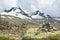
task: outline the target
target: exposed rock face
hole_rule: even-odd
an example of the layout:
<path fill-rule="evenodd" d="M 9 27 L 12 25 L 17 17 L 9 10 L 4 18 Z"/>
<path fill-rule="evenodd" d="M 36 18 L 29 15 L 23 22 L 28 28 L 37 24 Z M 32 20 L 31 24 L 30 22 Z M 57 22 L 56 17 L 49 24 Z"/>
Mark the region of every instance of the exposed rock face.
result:
<path fill-rule="evenodd" d="M 42 27 L 43 28 L 48 31 L 50 32 L 51 31 L 56 31 L 57 29 L 53 27 L 50 23 L 51 22 L 47 22 L 43 24 Z"/>
<path fill-rule="evenodd" d="M 49 22 L 45 22 L 47 23 L 42 24 L 42 26 L 37 29 L 36 34 L 36 35 L 40 33 L 41 31 L 46 32 L 50 32 L 57 31 L 57 28 L 56 28 L 52 26 L 51 25 Z"/>

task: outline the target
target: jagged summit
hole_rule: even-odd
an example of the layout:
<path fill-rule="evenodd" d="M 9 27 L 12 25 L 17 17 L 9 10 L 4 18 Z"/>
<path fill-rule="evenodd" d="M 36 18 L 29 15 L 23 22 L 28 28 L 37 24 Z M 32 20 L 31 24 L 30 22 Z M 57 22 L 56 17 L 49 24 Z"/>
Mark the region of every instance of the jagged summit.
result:
<path fill-rule="evenodd" d="M 12 7 L 9 9 L 5 9 L 4 12 L 0 13 L 6 15 L 10 15 L 18 17 L 22 19 L 31 19 L 28 14 L 23 11 L 20 7 Z"/>
<path fill-rule="evenodd" d="M 42 13 L 38 10 L 31 14 L 31 15 L 33 18 L 36 17 L 34 18 L 39 17 L 39 19 L 42 18 L 53 18 L 49 15 L 44 13 Z"/>
<path fill-rule="evenodd" d="M 19 9 L 21 11 L 23 10 L 19 7 L 12 7 L 9 9 L 5 9 L 4 12 L 7 12 L 16 11 L 14 10 Z"/>
<path fill-rule="evenodd" d="M 6 10 L 3 11 L 8 13 L 12 11 L 18 13 L 16 15 L 20 14 L 20 13 L 24 15 L 29 17 L 28 14 L 27 14 L 19 7 L 13 7 L 8 10 L 4 9 Z"/>

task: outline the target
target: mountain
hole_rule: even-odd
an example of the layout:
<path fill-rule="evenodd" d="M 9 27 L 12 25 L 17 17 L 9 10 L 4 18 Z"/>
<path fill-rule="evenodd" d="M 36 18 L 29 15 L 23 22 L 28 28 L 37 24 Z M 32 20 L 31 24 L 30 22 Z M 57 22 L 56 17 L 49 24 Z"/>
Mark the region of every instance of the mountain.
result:
<path fill-rule="evenodd" d="M 36 11 L 35 12 L 31 14 L 31 17 L 35 19 L 46 18 L 47 19 L 48 17 L 48 19 L 52 18 L 50 15 L 42 13 L 38 10 Z"/>
<path fill-rule="evenodd" d="M 19 7 L 12 7 L 11 9 L 7 10 L 5 8 L 4 12 L 8 12 L 7 13 L 12 11 L 18 13 L 18 14 L 21 13 L 24 15 L 28 16 L 28 14 L 27 14 Z"/>
<path fill-rule="evenodd" d="M 12 7 L 12 8 L 8 10 L 4 10 L 4 12 L 11 12 L 12 11 L 18 13 L 17 16 L 20 12 L 23 16 L 24 15 L 28 17 L 29 17 L 29 15 L 23 11 L 20 7 Z"/>
<path fill-rule="evenodd" d="M 4 12 L 1 13 L 1 15 L 10 15 L 21 18 L 22 19 L 31 20 L 35 19 L 33 20 L 37 19 L 35 20 L 44 20 L 49 19 L 58 20 L 60 20 L 52 17 L 48 14 L 42 13 L 38 10 L 32 13 L 33 14 L 29 13 L 32 15 L 30 15 L 22 10 L 20 7 L 12 7 L 9 9 L 5 9 Z"/>
<path fill-rule="evenodd" d="M 8 12 L 9 15 L 13 15 L 20 18 L 25 19 L 31 19 L 29 20 L 36 19 L 44 19 L 42 18 L 47 19 L 51 19 L 49 18 L 53 19 L 52 18 L 50 15 L 42 13 L 38 10 L 32 13 L 33 14 L 29 13 L 32 15 L 30 15 L 22 10 L 20 7 L 13 7 L 9 9 L 5 9 L 4 11 L 6 15 Z M 2 14 L 4 14 L 3 12 Z"/>
<path fill-rule="evenodd" d="M 31 19 L 29 15 L 23 11 L 20 7 L 13 7 L 9 9 L 5 9 L 3 13 L 0 14 L 3 15 L 10 15 L 18 17 L 22 19 Z"/>

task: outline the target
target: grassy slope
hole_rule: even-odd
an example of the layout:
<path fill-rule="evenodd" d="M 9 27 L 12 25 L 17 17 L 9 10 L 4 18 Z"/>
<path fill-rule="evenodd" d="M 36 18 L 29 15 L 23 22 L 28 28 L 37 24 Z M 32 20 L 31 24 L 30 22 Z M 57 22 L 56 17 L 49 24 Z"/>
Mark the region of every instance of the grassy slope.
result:
<path fill-rule="evenodd" d="M 15 40 L 13 39 L 12 39 L 4 37 L 0 37 L 0 40 Z"/>
<path fill-rule="evenodd" d="M 0 29 L 1 33 L 0 31 L 0 36 L 4 36 L 6 35 L 8 37 L 17 39 L 21 38 L 19 37 L 22 36 L 23 33 L 21 33 L 22 31 L 30 27 L 36 25 L 34 23 L 30 22 L 28 22 L 30 21 L 26 19 L 26 20 L 21 19 L 17 17 L 8 15 L 2 15 L 3 17 L 0 16 Z M 4 17 L 6 18 L 3 18 Z M 4 30 L 4 31 L 3 32 L 3 30 Z M 3 34 L 3 33 L 4 33 L 5 34 Z M 2 34 L 2 35 L 1 35 L 1 34 Z"/>
<path fill-rule="evenodd" d="M 42 31 L 36 35 L 34 34 L 38 31 L 35 31 L 39 28 L 29 28 L 26 32 L 24 38 L 23 36 L 23 40 L 60 40 L 60 31 L 48 32 L 44 32 Z"/>

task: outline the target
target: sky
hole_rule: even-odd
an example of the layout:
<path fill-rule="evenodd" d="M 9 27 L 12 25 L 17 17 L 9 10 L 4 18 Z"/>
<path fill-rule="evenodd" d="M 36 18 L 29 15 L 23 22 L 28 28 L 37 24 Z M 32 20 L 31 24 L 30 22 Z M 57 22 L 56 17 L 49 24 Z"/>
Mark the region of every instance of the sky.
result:
<path fill-rule="evenodd" d="M 40 12 L 51 15 L 52 16 L 60 17 L 60 0 L 0 0 L 0 12 L 3 12 L 4 9 L 8 9 L 12 7 L 16 7 L 20 6 L 25 12 L 31 13 L 37 10 L 40 10 Z"/>

